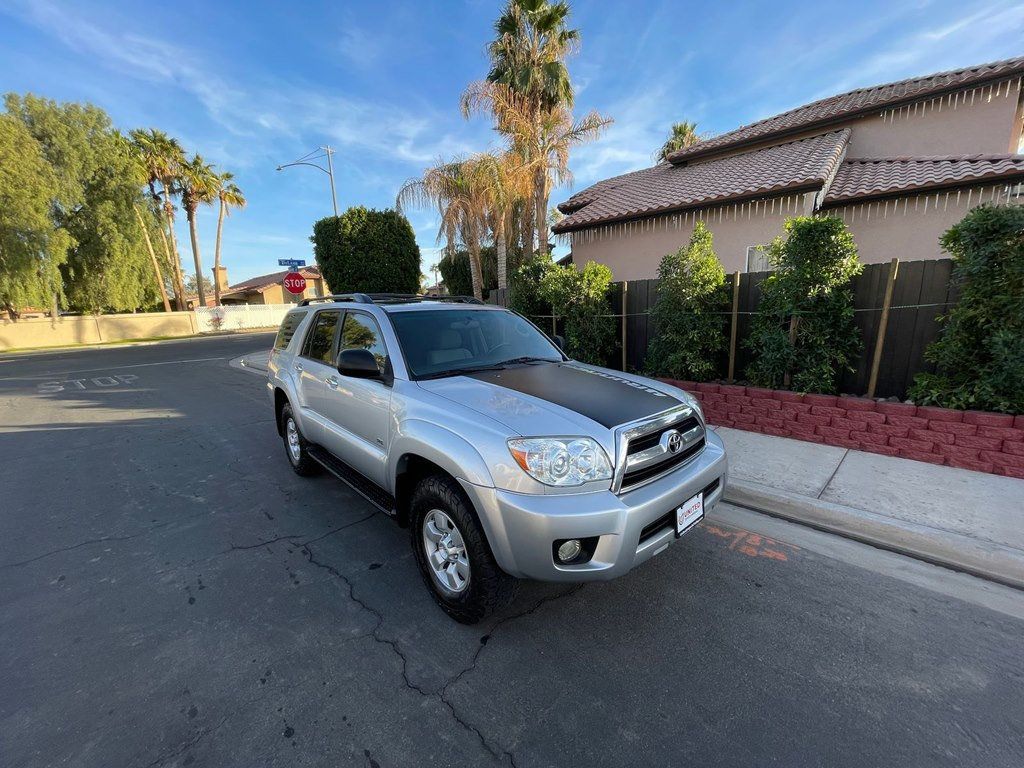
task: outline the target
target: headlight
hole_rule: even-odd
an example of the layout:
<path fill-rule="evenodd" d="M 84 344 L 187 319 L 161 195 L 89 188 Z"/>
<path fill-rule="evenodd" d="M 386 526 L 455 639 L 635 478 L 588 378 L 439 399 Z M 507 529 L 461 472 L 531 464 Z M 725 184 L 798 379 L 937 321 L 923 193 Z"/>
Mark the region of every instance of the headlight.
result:
<path fill-rule="evenodd" d="M 683 391 L 685 403 L 695 411 L 699 416 L 702 422 L 706 422 L 700 403 L 693 395 L 688 392 Z"/>
<path fill-rule="evenodd" d="M 519 466 L 530 476 L 542 483 L 553 486 L 573 486 L 596 480 L 611 480 L 612 468 L 606 453 L 595 440 L 584 437 L 553 437 L 549 438 L 521 438 L 508 440 L 509 449 Z"/>

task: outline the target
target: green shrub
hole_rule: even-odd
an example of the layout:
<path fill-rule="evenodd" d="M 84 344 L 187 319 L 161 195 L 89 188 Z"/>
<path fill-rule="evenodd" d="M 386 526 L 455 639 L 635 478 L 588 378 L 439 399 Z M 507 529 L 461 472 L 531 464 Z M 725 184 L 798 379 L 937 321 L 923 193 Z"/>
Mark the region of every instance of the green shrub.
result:
<path fill-rule="evenodd" d="M 315 222 L 312 236 L 315 258 L 330 289 L 336 293 L 360 292 L 373 293 L 388 292 L 415 293 L 419 290 L 420 268 L 420 253 L 412 227 L 405 217 L 393 210 L 377 211 L 360 206 L 351 208 L 339 217 L 328 217 Z"/>
<path fill-rule="evenodd" d="M 575 359 L 602 366 L 607 364 L 609 356 L 614 348 L 615 319 L 609 315 L 611 311 L 608 299 L 608 291 L 613 275 L 608 267 L 589 261 L 581 271 L 572 265 L 562 267 L 553 265 L 545 271 L 540 282 L 539 298 L 551 305 L 555 314 L 565 319 L 566 352 Z"/>
<path fill-rule="evenodd" d="M 468 255 L 464 250 L 451 254 L 446 254 L 438 261 L 438 269 L 441 275 L 446 291 L 451 295 L 458 295 L 471 296 L 473 293 L 470 266 Z"/>
<path fill-rule="evenodd" d="M 648 351 L 646 370 L 652 375 L 700 381 L 710 380 L 718 372 L 719 358 L 725 347 L 724 327 L 727 298 L 724 288 L 725 273 L 714 251 L 712 234 L 700 220 L 695 226 L 689 245 L 663 257 L 659 266 L 657 299 L 651 314 L 655 324 L 655 332 Z"/>
<path fill-rule="evenodd" d="M 528 317 L 534 322 L 544 328 L 550 328 L 550 320 L 542 316 L 552 314 L 550 303 L 541 297 L 541 285 L 545 275 L 556 266 L 550 259 L 535 258 L 527 262 L 511 273 L 510 284 L 509 308 Z"/>
<path fill-rule="evenodd" d="M 939 321 L 943 324 L 940 337 L 926 349 L 926 358 L 937 365 L 937 373 L 917 375 L 909 396 L 920 404 L 987 410 L 1011 413 L 1024 413 L 1024 207 L 984 205 L 973 210 L 941 237 L 942 247 L 953 256 L 955 263 L 952 279 L 960 288 L 960 297 L 955 307 Z"/>
<path fill-rule="evenodd" d="M 862 271 L 854 241 L 843 220 L 833 217 L 796 217 L 785 222 L 786 238 L 776 238 L 769 248 L 768 257 L 774 271 L 762 284 L 762 298 L 745 344 L 755 357 L 747 369 L 747 378 L 756 385 L 775 388 L 786 386 L 801 392 L 833 393 L 837 391 L 839 374 L 844 370 L 850 370 L 862 347 L 859 332 L 854 322 L 852 279 Z"/>

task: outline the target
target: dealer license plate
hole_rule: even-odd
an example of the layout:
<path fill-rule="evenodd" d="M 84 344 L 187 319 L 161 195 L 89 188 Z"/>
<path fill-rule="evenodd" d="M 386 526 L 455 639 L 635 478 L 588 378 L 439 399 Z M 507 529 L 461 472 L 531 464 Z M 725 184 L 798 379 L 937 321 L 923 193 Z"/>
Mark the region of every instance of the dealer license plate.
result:
<path fill-rule="evenodd" d="M 703 493 L 699 493 L 677 508 L 676 509 L 676 536 L 679 537 L 686 533 L 703 519 L 704 514 Z"/>

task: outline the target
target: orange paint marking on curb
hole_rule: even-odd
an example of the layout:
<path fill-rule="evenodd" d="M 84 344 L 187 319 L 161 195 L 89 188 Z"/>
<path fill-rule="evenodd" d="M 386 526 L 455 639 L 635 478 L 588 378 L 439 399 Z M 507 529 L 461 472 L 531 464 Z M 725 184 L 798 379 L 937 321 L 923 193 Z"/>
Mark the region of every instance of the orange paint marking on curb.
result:
<path fill-rule="evenodd" d="M 713 535 L 728 541 L 728 548 L 733 551 L 737 551 L 749 557 L 762 557 L 782 562 L 788 561 L 788 556 L 785 550 L 789 549 L 790 553 L 799 552 L 800 548 L 794 545 L 741 529 L 727 530 L 721 526 L 705 524 L 703 530 Z"/>

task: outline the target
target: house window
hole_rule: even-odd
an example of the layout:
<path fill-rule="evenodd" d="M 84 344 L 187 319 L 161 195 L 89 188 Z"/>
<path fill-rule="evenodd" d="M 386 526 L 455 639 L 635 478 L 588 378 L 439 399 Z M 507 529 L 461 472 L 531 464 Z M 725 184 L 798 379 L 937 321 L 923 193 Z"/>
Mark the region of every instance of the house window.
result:
<path fill-rule="evenodd" d="M 767 256 L 767 247 L 763 245 L 749 245 L 746 250 L 746 272 L 761 272 L 770 271 L 771 269 Z"/>

